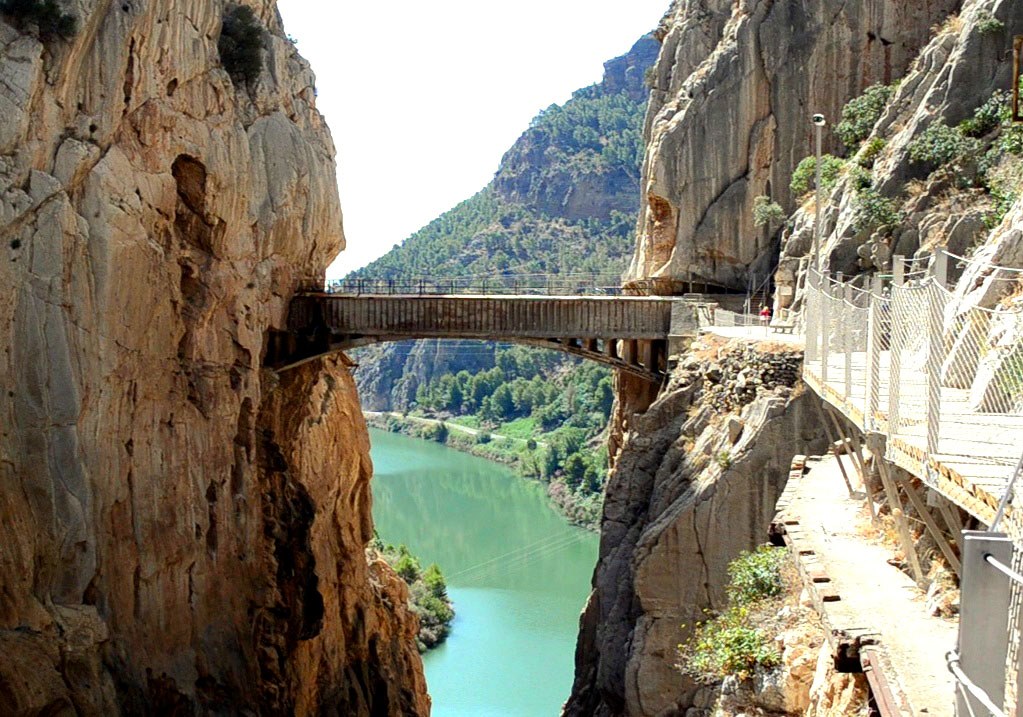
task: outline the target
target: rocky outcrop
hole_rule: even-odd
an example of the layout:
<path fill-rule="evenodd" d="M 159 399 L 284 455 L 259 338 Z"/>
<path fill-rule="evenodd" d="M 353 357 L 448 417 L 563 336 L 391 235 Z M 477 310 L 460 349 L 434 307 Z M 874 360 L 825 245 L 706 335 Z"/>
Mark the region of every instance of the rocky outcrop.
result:
<path fill-rule="evenodd" d="M 974 272 L 987 272 L 987 263 L 1023 267 L 1019 241 L 1020 202 L 991 230 L 995 200 L 983 185 L 994 184 L 991 177 L 979 179 L 977 164 L 958 171 L 912 160 L 910 146 L 936 123 L 954 127 L 974 115 L 974 111 L 1011 86 L 1012 61 L 1006 51 L 1013 36 L 1023 32 L 1023 9 L 1006 0 L 967 0 L 959 15 L 942 24 L 901 81 L 866 141 L 881 148 L 866 173 L 846 171 L 823 203 L 821 225 L 821 267 L 848 276 L 890 269 L 892 255 L 929 257 L 934 247 L 943 247 L 960 256 L 977 250 L 975 268 L 967 268 L 961 286 L 972 292 L 980 279 Z M 782 282 L 796 285 L 797 291 L 778 305 L 800 309 L 801 273 L 811 249 L 814 215 L 810 200 L 793 214 L 791 231 L 784 233 L 779 273 Z M 864 184 L 889 201 L 896 219 L 887 226 L 876 226 L 865 213 L 862 192 Z M 1000 169 L 1012 171 L 1011 186 L 1000 188 L 1008 195 L 1019 194 L 1022 173 L 1019 160 L 1002 151 L 1001 167 L 993 161 L 997 154 L 987 157 L 988 174 L 996 177 Z M 993 284 L 989 276 L 981 305 L 991 307 L 1004 292 L 989 293 Z M 986 138 L 974 140 L 987 152 L 993 135 L 989 130 Z"/>
<path fill-rule="evenodd" d="M 3 240 L 0 378 L 0 574 L 0 713 L 252 713 L 426 714 L 429 708 L 403 587 L 384 565 L 367 565 L 362 547 L 371 536 L 367 440 L 351 378 L 342 360 L 312 364 L 279 377 L 260 365 L 269 329 L 283 326 L 289 298 L 299 285 L 320 283 L 324 268 L 343 245 L 331 139 L 314 105 L 313 74 L 286 37 L 272 0 L 249 2 L 264 32 L 259 76 L 232 81 L 217 57 L 223 3 L 74 2 L 79 31 L 73 37 L 43 36 L 0 15 L 0 231 Z"/>
<path fill-rule="evenodd" d="M 753 198 L 766 194 L 787 208 L 793 205 L 788 183 L 796 164 L 813 150 L 810 115 L 817 111 L 836 118 L 844 104 L 872 83 L 888 83 L 901 76 L 931 36 L 931 26 L 942 22 L 962 0 L 931 0 L 909 3 L 885 0 L 851 3 L 838 0 L 810 3 L 751 0 L 674 1 L 659 30 L 663 45 L 656 68 L 646 127 L 647 146 L 642 185 L 642 206 L 638 226 L 638 246 L 628 273 L 632 280 L 659 279 L 659 290 L 674 291 L 681 281 L 695 279 L 743 290 L 755 275 L 761 282 L 772 269 L 777 247 L 772 232 L 755 227 L 752 216 Z M 829 139 L 825 151 L 837 149 L 837 141 Z"/>
<path fill-rule="evenodd" d="M 542 215 L 563 218 L 571 222 L 593 219 L 608 220 L 612 212 L 633 213 L 636 209 L 636 190 L 638 182 L 636 160 L 621 162 L 618 158 L 604 159 L 600 151 L 586 151 L 589 141 L 580 133 L 593 132 L 596 149 L 600 150 L 600 142 L 593 127 L 582 124 L 568 129 L 575 131 L 574 150 L 584 149 L 567 162 L 565 139 L 554 136 L 544 128 L 534 124 L 515 143 L 504 156 L 494 180 L 494 191 L 508 202 L 526 206 Z M 637 41 L 627 54 L 604 63 L 604 78 L 600 83 L 577 91 L 576 98 L 610 98 L 622 94 L 633 104 L 647 101 L 645 73 L 657 57 L 658 43 L 649 34 Z"/>
<path fill-rule="evenodd" d="M 680 625 L 693 625 L 707 609 L 723 609 L 728 563 L 741 552 L 763 542 L 794 453 L 822 449 L 825 443 L 813 394 L 795 389 L 801 356 L 772 345 L 698 343 L 682 360 L 669 385 L 646 412 L 632 417 L 624 426 L 622 446 L 608 482 L 601 533 L 601 547 L 590 598 L 582 617 L 574 689 L 565 709 L 565 715 L 679 715 L 692 705 L 698 688 L 675 667 L 677 646 L 685 635 Z"/>

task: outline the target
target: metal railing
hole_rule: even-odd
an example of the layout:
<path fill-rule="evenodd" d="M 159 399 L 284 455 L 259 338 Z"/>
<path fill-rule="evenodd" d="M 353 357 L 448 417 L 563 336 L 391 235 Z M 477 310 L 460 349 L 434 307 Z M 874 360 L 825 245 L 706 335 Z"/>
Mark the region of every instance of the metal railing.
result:
<path fill-rule="evenodd" d="M 959 630 L 957 649 L 945 655 L 948 667 L 956 682 L 956 717 L 977 717 L 984 714 L 999 717 L 1021 714 L 1019 687 L 1020 600 L 1023 595 L 1023 576 L 1019 573 L 1022 554 L 1015 548 L 1007 535 L 988 531 L 963 531 L 961 540 L 963 565 Z"/>
<path fill-rule="evenodd" d="M 485 295 L 537 295 L 560 296 L 585 295 L 620 295 L 641 294 L 639 290 L 634 291 L 623 287 L 620 275 L 605 275 L 589 273 L 568 274 L 527 274 L 455 277 L 451 278 L 423 277 L 409 277 L 397 279 L 370 279 L 360 278 L 326 282 L 325 289 L 328 293 L 364 295 L 451 295 L 462 294 Z"/>
<path fill-rule="evenodd" d="M 1023 311 L 1017 308 L 984 309 L 955 296 L 944 286 L 947 257 L 938 253 L 933 271 L 907 271 L 899 260 L 890 283 L 875 279 L 868 288 L 816 273 L 809 275 L 806 302 L 806 345 L 805 376 L 820 389 L 825 398 L 866 431 L 884 433 L 888 439 L 888 459 L 900 464 L 899 456 L 912 455 L 918 465 L 928 466 L 932 459 L 959 467 L 987 491 L 1002 497 L 1023 451 Z"/>

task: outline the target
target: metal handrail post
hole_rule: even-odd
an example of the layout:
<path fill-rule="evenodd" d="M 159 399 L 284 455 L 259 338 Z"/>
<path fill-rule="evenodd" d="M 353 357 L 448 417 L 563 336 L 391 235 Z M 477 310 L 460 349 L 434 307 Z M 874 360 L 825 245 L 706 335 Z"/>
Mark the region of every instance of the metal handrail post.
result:
<path fill-rule="evenodd" d="M 928 351 L 926 364 L 927 398 L 927 451 L 930 456 L 936 455 L 939 451 L 940 424 L 941 366 L 944 358 L 943 349 L 942 313 L 937 298 L 938 289 L 932 286 L 929 290 L 932 300 L 927 302 L 928 310 Z"/>
<path fill-rule="evenodd" d="M 821 383 L 826 384 L 828 377 L 829 349 L 830 337 L 830 313 L 831 283 L 828 277 L 820 276 L 821 290 L 819 294 L 820 302 L 820 335 L 821 339 L 820 350 L 821 369 L 820 374 Z"/>
<path fill-rule="evenodd" d="M 844 299 L 846 303 L 843 308 L 842 327 L 843 346 L 845 354 L 844 365 L 844 375 L 845 397 L 847 403 L 851 403 L 852 391 L 852 344 L 853 328 L 850 321 L 847 320 L 851 314 L 851 308 L 853 300 L 853 287 L 849 284 L 844 285 Z"/>

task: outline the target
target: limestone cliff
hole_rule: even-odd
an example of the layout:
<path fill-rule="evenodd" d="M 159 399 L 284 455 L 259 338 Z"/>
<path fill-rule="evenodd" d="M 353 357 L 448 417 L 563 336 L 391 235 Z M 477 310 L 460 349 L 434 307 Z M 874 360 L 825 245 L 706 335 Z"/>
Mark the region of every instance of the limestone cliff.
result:
<path fill-rule="evenodd" d="M 958 268 L 950 279 L 958 281 L 960 294 L 971 294 L 971 302 L 991 309 L 1005 295 L 1008 284 L 985 268 L 990 264 L 1023 268 L 1023 243 L 1020 229 L 1023 212 L 1023 147 L 1012 143 L 1019 132 L 993 118 L 990 127 L 978 123 L 968 137 L 960 129 L 986 111 L 1003 112 L 1012 72 L 1011 37 L 1023 33 L 1023 7 L 1005 0 L 967 0 L 959 15 L 942 24 L 894 91 L 863 144 L 880 148 L 868 162 L 862 149 L 850 148 L 850 161 L 823 203 L 821 268 L 851 277 L 890 269 L 893 254 L 926 260 L 938 246 L 958 255 L 973 254 L 974 262 Z M 809 198 L 794 213 L 782 239 L 782 253 L 776 280 L 779 285 L 794 285 L 795 291 L 778 298 L 778 307 L 801 309 L 801 289 L 812 241 L 814 212 Z M 933 162 L 915 160 L 910 149 L 939 125 L 954 129 L 949 137 L 960 144 L 962 154 L 936 167 Z M 881 196 L 888 202 L 890 218 L 881 224 L 868 212 L 867 196 Z"/>
<path fill-rule="evenodd" d="M 342 359 L 320 362 L 279 376 L 261 367 L 267 331 L 283 325 L 289 298 L 299 285 L 315 285 L 343 242 L 330 135 L 314 105 L 313 74 L 286 37 L 272 0 L 248 1 L 262 29 L 262 71 L 248 80 L 232 79 L 219 62 L 218 39 L 226 6 L 220 2 L 78 0 L 67 7 L 78 19 L 78 33 L 64 38 L 0 15 L 0 235 L 3 239 L 0 378 L 0 712 L 5 714 L 230 713 L 427 714 L 429 707 L 403 586 L 384 565 L 366 563 L 362 546 L 371 537 L 368 444 L 352 381 Z"/>
<path fill-rule="evenodd" d="M 888 83 L 901 76 L 931 35 L 931 29 L 958 7 L 962 0 L 887 0 L 802 2 L 771 0 L 674 0 L 658 31 L 663 41 L 646 120 L 647 143 L 637 247 L 628 275 L 634 280 L 659 279 L 664 291 L 671 291 L 678 281 L 695 279 L 744 290 L 752 274 L 761 280 L 772 270 L 778 249 L 770 233 L 753 225 L 752 208 L 754 197 L 767 194 L 786 207 L 793 205 L 788 183 L 797 162 L 812 151 L 811 113 L 820 112 L 835 118 L 845 103 L 872 83 Z M 834 148 L 837 141 L 829 139 L 826 151 Z"/>
<path fill-rule="evenodd" d="M 675 668 L 676 648 L 684 634 L 679 626 L 695 624 L 706 608 L 723 609 L 727 564 L 742 551 L 763 542 L 794 453 L 822 449 L 825 443 L 813 393 L 792 390 L 798 379 L 800 355 L 768 345 L 723 345 L 709 340 L 684 357 L 670 384 L 647 411 L 631 420 L 608 485 L 601 531 L 601 548 L 591 596 L 582 617 L 573 692 L 564 712 L 568 715 L 679 715 L 692 705 L 698 687 Z"/>
<path fill-rule="evenodd" d="M 976 119 L 998 90 L 1010 87 L 1012 34 L 1023 33 L 1023 10 L 1011 0 L 948 0 L 797 3 L 780 0 L 676 0 L 656 33 L 662 42 L 645 128 L 647 142 L 637 243 L 628 278 L 655 291 L 675 293 L 691 279 L 743 290 L 774 274 L 777 307 L 797 309 L 813 231 L 813 197 L 794 197 L 789 185 L 796 163 L 813 152 L 812 112 L 829 116 L 824 151 L 847 158 L 823 208 L 824 267 L 847 275 L 887 268 L 892 252 L 926 257 L 937 244 L 978 251 L 974 257 L 1022 267 L 1020 224 L 1023 213 L 1022 148 L 990 152 L 1008 133 Z M 763 527 L 785 477 L 760 467 L 821 446 L 810 398 L 798 392 L 771 410 L 762 403 L 781 400 L 766 393 L 748 406 L 737 445 L 749 449 L 745 457 L 730 446 L 737 424 L 712 424 L 705 410 L 693 411 L 706 377 L 675 382 L 653 402 L 621 378 L 610 438 L 614 464 L 606 501 L 601 552 L 590 602 L 582 619 L 575 684 L 567 715 L 677 715 L 694 706 L 695 692 L 671 667 L 679 626 L 720 600 L 724 563 L 749 544 L 763 541 Z M 890 86 L 891 95 L 862 148 L 842 146 L 834 129 L 845 105 L 875 83 Z M 910 145 L 939 121 L 962 135 L 977 134 L 974 155 L 937 169 L 910 157 Z M 1010 300 L 1015 285 L 980 262 L 966 264 L 957 292 L 988 308 Z M 753 221 L 753 200 L 766 194 L 792 215 L 786 227 L 757 228 Z M 708 456 L 717 456 L 716 440 L 727 452 L 718 466 Z M 892 216 L 863 221 L 881 208 Z M 959 123 L 972 119 L 979 123 L 965 131 Z M 993 321 L 991 332 L 1011 333 Z M 730 407 L 718 405 L 711 413 L 727 413 Z"/>

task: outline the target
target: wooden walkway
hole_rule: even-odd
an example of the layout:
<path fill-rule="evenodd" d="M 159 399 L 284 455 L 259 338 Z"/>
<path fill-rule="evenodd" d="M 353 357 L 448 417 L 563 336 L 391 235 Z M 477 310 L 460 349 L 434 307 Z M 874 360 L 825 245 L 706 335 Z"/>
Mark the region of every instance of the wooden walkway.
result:
<path fill-rule="evenodd" d="M 804 381 L 863 432 L 880 432 L 888 435 L 886 458 L 914 475 L 986 524 L 990 524 L 1023 447 L 1023 416 L 979 412 L 970 408 L 969 390 L 941 387 L 941 418 L 937 453 L 927 456 L 926 414 L 927 396 L 926 378 L 920 367 L 903 368 L 900 382 L 898 427 L 889 424 L 889 401 L 890 351 L 881 351 L 876 410 L 871 421 L 867 421 L 867 358 L 865 352 L 852 352 L 847 382 L 844 353 L 832 354 L 828 357 L 827 381 L 820 360 L 807 360 L 804 364 Z M 1019 516 L 1010 511 L 1007 528 L 1023 537 L 1023 526 Z"/>
<path fill-rule="evenodd" d="M 269 348 L 269 364 L 283 370 L 325 354 L 375 343 L 428 338 L 449 338 L 515 342 L 566 352 L 659 382 L 666 376 L 668 354 L 680 348 L 698 332 L 693 304 L 669 297 L 601 296 L 469 295 L 349 295 L 310 293 L 297 296 L 291 304 L 287 331 L 276 334 Z"/>

